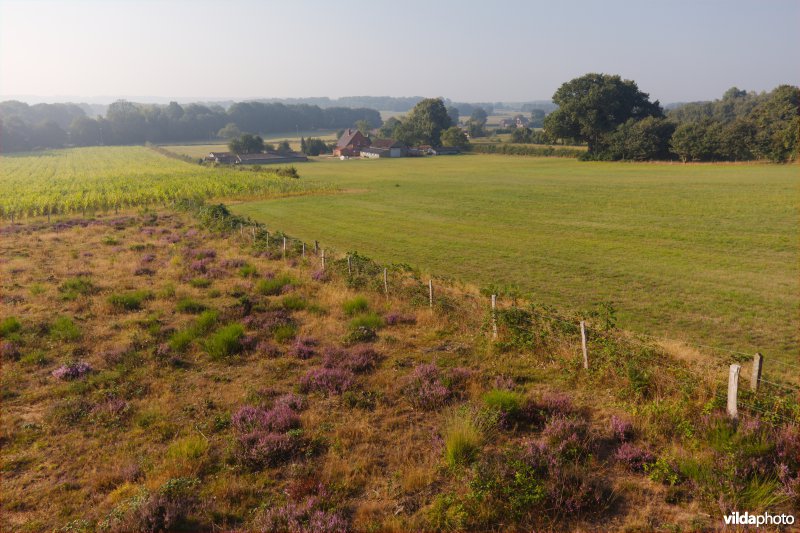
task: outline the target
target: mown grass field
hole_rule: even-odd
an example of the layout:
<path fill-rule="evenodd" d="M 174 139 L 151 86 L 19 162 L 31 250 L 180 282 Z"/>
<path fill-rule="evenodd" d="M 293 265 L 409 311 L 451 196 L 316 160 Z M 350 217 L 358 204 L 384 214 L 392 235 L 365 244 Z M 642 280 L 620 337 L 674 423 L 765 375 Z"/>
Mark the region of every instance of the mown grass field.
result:
<path fill-rule="evenodd" d="M 236 205 L 234 210 L 307 240 L 316 240 L 340 250 L 356 250 L 380 260 L 409 263 L 440 276 L 453 276 L 479 285 L 515 285 L 534 300 L 564 309 L 588 308 L 605 301 L 615 302 L 621 325 L 642 332 L 746 352 L 761 351 L 766 357 L 797 365 L 798 341 L 798 175 L 796 166 L 745 165 L 616 164 L 500 156 L 461 156 L 436 158 L 364 161 L 319 161 L 299 166 L 303 178 L 330 181 L 348 192 L 337 195 L 310 196 Z"/>

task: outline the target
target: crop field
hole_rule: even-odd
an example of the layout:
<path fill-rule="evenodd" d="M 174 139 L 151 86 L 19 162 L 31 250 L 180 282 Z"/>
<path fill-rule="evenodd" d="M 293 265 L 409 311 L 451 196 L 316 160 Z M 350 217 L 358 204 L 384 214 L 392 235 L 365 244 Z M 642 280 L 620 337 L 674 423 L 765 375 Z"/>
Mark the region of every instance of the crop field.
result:
<path fill-rule="evenodd" d="M 145 147 L 97 147 L 60 150 L 32 154 L 8 155 L 0 157 L 0 218 L 22 217 L 42 215 L 116 210 L 127 207 L 146 205 L 166 205 L 180 198 L 227 198 L 299 194 L 320 188 L 309 181 L 277 177 L 270 168 L 259 172 L 253 169 L 239 170 L 205 168 L 169 158 Z"/>
<path fill-rule="evenodd" d="M 223 142 L 217 143 L 210 143 L 178 145 L 162 145 L 168 150 L 178 154 L 194 158 L 202 158 L 212 151 L 228 151 L 228 146 Z M 276 144 L 282 141 L 288 141 L 291 148 L 296 151 L 300 151 L 300 140 L 296 132 L 292 132 L 281 134 L 270 134 L 262 137 L 266 143 Z M 330 131 L 300 131 L 300 136 L 307 138 L 311 137 L 321 139 L 327 142 L 336 140 L 336 132 Z"/>
<path fill-rule="evenodd" d="M 491 284 L 519 291 L 536 301 L 567 309 L 591 309 L 601 302 L 614 302 L 621 326 L 645 333 L 751 353 L 757 350 L 784 363 L 797 364 L 800 291 L 798 263 L 798 176 L 796 166 L 754 165 L 617 164 L 501 156 L 460 156 L 421 159 L 318 161 L 300 166 L 302 177 L 334 183 L 347 193 L 238 204 L 234 209 L 281 230 L 343 250 L 355 250 L 382 261 L 413 264 L 437 276 L 453 277 L 485 287 Z"/>

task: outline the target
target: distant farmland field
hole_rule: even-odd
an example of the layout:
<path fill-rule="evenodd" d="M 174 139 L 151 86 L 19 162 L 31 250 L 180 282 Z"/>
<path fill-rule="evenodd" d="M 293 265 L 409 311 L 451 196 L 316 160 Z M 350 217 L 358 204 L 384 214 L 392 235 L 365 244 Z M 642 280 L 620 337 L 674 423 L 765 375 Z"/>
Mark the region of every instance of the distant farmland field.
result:
<path fill-rule="evenodd" d="M 144 147 L 93 147 L 49 151 L 0 157 L 0 218 L 19 218 L 40 215 L 114 210 L 127 207 L 146 205 L 167 205 L 178 199 L 190 197 L 210 198 L 263 197 L 274 195 L 302 193 L 318 187 L 308 180 L 301 181 L 288 178 L 278 178 L 268 167 L 258 171 L 251 168 L 241 170 L 203 167 L 170 158 Z"/>
<path fill-rule="evenodd" d="M 318 240 L 341 251 L 356 250 L 382 261 L 410 263 L 439 276 L 451 276 L 480 285 L 515 285 L 534 300 L 568 309 L 590 308 L 603 300 L 615 302 L 621 325 L 641 332 L 748 352 L 758 351 L 796 364 L 798 349 L 798 304 L 800 300 L 798 258 L 798 174 L 795 166 L 586 163 L 561 159 L 471 155 L 420 159 L 357 161 L 318 161 L 298 166 L 304 179 L 328 181 L 349 192 L 337 195 L 308 196 L 239 204 L 234 210 L 309 241 Z"/>

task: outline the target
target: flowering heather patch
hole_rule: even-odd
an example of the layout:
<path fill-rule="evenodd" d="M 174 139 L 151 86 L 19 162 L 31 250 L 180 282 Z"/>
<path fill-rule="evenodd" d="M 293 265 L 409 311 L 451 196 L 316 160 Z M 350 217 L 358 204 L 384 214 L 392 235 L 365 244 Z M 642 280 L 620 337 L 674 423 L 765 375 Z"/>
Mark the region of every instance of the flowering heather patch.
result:
<path fill-rule="evenodd" d="M 278 347 L 271 342 L 262 340 L 257 343 L 256 348 L 256 352 L 266 355 L 268 357 L 280 357 L 281 353 Z"/>
<path fill-rule="evenodd" d="M 243 350 L 247 350 L 248 351 L 256 348 L 258 344 L 258 340 L 255 336 L 245 334 L 240 340 L 240 344 Z"/>
<path fill-rule="evenodd" d="M 140 258 L 140 262 L 143 264 L 149 263 L 153 262 L 156 258 L 157 257 L 153 254 L 145 254 Z"/>
<path fill-rule="evenodd" d="M 81 362 L 75 362 L 65 365 L 63 365 L 52 372 L 52 376 L 58 379 L 67 380 L 73 380 L 84 376 L 93 370 L 92 368 L 88 363 L 80 361 Z"/>
<path fill-rule="evenodd" d="M 611 419 L 611 427 L 614 438 L 619 442 L 629 442 L 633 437 L 633 426 L 628 420 L 618 417 L 615 414 Z"/>
<path fill-rule="evenodd" d="M 18 359 L 20 355 L 19 349 L 16 344 L 10 341 L 5 341 L 0 344 L 0 358 L 12 360 Z"/>
<path fill-rule="evenodd" d="M 275 465 L 293 456 L 299 451 L 303 444 L 300 434 L 300 420 L 291 404 L 297 405 L 297 401 L 292 400 L 283 402 L 277 402 L 271 410 L 253 406 L 243 406 L 232 416 L 231 423 L 239 441 L 239 459 L 244 463 L 259 468 L 265 466 Z"/>
<path fill-rule="evenodd" d="M 575 410 L 572 400 L 568 395 L 561 393 L 547 393 L 542 398 L 541 402 L 542 406 L 551 417 L 556 416 L 566 416 L 573 413 Z"/>
<path fill-rule="evenodd" d="M 625 465 L 630 470 L 636 472 L 643 472 L 645 465 L 652 463 L 656 458 L 652 453 L 641 447 L 628 442 L 623 442 L 615 452 L 614 457 L 617 461 Z"/>
<path fill-rule="evenodd" d="M 393 313 L 386 314 L 384 318 L 386 325 L 390 326 L 406 324 L 416 324 L 416 318 L 412 315 L 405 315 L 393 312 Z"/>
<path fill-rule="evenodd" d="M 348 351 L 340 348 L 333 348 L 326 351 L 323 365 L 327 368 L 343 368 L 351 371 L 357 373 L 370 371 L 375 368 L 377 362 L 381 359 L 381 355 L 370 346 L 360 345 Z"/>
<path fill-rule="evenodd" d="M 257 518 L 255 525 L 259 531 L 305 533 L 332 533 L 348 531 L 349 524 L 342 515 L 330 509 L 330 505 L 323 500 L 325 492 L 321 491 L 321 496 L 310 496 L 300 503 L 288 502 L 282 506 L 269 508 L 264 514 Z"/>
<path fill-rule="evenodd" d="M 326 271 L 322 269 L 318 269 L 320 270 L 314 271 L 311 275 L 311 279 L 315 281 L 322 282 L 328 281 L 328 275 Z"/>
<path fill-rule="evenodd" d="M 494 383 L 494 388 L 499 390 L 503 390 L 512 391 L 516 385 L 513 378 L 504 375 L 500 375 L 495 378 Z"/>
<path fill-rule="evenodd" d="M 434 364 L 420 364 L 411 372 L 406 389 L 406 394 L 412 404 L 417 407 L 424 409 L 434 409 L 443 405 L 450 399 L 451 395 L 450 390 L 442 383 L 442 374 L 438 367 Z"/>
<path fill-rule="evenodd" d="M 178 242 L 180 242 L 181 238 L 178 235 L 172 234 L 168 235 L 166 235 L 162 237 L 162 241 L 170 244 L 174 244 Z"/>
<path fill-rule="evenodd" d="M 274 409 L 283 406 L 295 411 L 300 411 L 306 408 L 304 397 L 303 397 L 293 393 L 287 393 L 276 398 L 274 402 Z"/>
<path fill-rule="evenodd" d="M 590 451 L 589 447 L 591 443 L 588 437 L 588 426 L 585 421 L 558 415 L 550 420 L 542 431 L 542 435 L 551 448 L 559 456 L 566 460 L 570 460 L 585 457 Z"/>
<path fill-rule="evenodd" d="M 213 260 L 209 258 L 195 260 L 191 262 L 188 268 L 192 271 L 198 273 L 206 273 L 208 270 L 208 268 L 212 261 Z"/>
<path fill-rule="evenodd" d="M 151 276 L 155 275 L 155 271 L 154 270 L 147 267 L 141 266 L 134 271 L 134 275 L 137 276 Z"/>
<path fill-rule="evenodd" d="M 216 251 L 212 249 L 188 249 L 184 252 L 186 256 L 197 260 L 207 259 L 211 259 L 216 257 Z"/>
<path fill-rule="evenodd" d="M 99 355 L 109 366 L 114 366 L 118 364 L 122 361 L 124 357 L 127 352 L 127 349 L 118 347 L 117 348 L 113 348 L 102 351 Z"/>
<path fill-rule="evenodd" d="M 251 314 L 244 319 L 243 323 L 248 329 L 262 331 L 269 333 L 273 332 L 277 328 L 281 326 L 288 325 L 292 323 L 291 315 L 286 311 L 282 309 L 276 309 L 257 314 Z"/>
<path fill-rule="evenodd" d="M 293 345 L 292 350 L 293 355 L 301 359 L 308 359 L 312 357 L 316 354 L 316 346 L 318 345 L 318 341 L 310 337 L 298 337 Z"/>
<path fill-rule="evenodd" d="M 315 368 L 308 371 L 306 375 L 301 378 L 300 383 L 300 387 L 303 392 L 310 392 L 317 391 L 326 394 L 340 394 L 349 389 L 352 384 L 355 375 L 349 370 L 340 368 Z"/>
<path fill-rule="evenodd" d="M 197 236 L 199 232 L 195 229 L 190 229 L 185 232 L 185 237 L 189 238 Z"/>
<path fill-rule="evenodd" d="M 245 261 L 241 259 L 226 259 L 220 263 L 222 267 L 227 268 L 240 268 L 246 265 Z"/>

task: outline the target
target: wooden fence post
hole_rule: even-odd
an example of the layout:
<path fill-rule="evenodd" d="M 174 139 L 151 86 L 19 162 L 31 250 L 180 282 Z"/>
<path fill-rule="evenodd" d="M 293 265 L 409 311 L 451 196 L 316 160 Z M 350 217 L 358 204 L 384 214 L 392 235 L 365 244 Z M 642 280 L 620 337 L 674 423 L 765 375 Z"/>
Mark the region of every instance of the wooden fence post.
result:
<path fill-rule="evenodd" d="M 284 260 L 286 258 L 287 244 L 287 240 L 285 236 L 283 238 L 283 247 L 282 252 Z"/>
<path fill-rule="evenodd" d="M 497 340 L 498 334 L 497 320 L 496 313 L 496 295 L 492 293 L 491 298 L 491 305 L 492 323 L 492 327 L 493 339 Z"/>
<path fill-rule="evenodd" d="M 433 279 L 429 280 L 429 307 L 433 309 L 433 287 L 432 280 Z"/>
<path fill-rule="evenodd" d="M 581 335 L 583 356 L 583 363 L 584 369 L 588 370 L 589 366 L 588 357 L 587 338 L 586 334 L 585 321 L 581 321 L 580 324 Z"/>
<path fill-rule="evenodd" d="M 757 392 L 760 384 L 762 371 L 763 361 L 763 357 L 761 353 L 755 353 L 753 360 L 753 365 L 751 377 L 751 389 L 753 392 Z"/>
<path fill-rule="evenodd" d="M 305 242 L 302 242 L 302 257 L 305 258 Z"/>
<path fill-rule="evenodd" d="M 256 236 L 256 227 L 254 226 L 251 227 L 252 238 L 253 242 L 255 242 Z"/>
<path fill-rule="evenodd" d="M 321 254 L 322 270 L 325 270 L 325 251 L 323 248 Z"/>
<path fill-rule="evenodd" d="M 320 250 L 319 249 L 319 245 L 318 241 L 315 240 L 314 242 L 315 244 L 315 254 L 318 255 L 319 255 Z"/>
<path fill-rule="evenodd" d="M 348 273 L 349 277 L 352 273 L 351 262 L 351 258 L 349 254 L 347 257 Z"/>
<path fill-rule="evenodd" d="M 384 288 L 386 297 L 388 298 L 388 293 L 389 295 L 388 288 L 388 281 L 387 268 L 384 268 L 383 274 Z"/>
<path fill-rule="evenodd" d="M 738 380 L 741 366 L 737 364 L 731 364 L 729 371 L 728 396 L 727 397 L 727 413 L 730 418 L 734 420 L 738 419 L 738 408 L 737 404 L 738 388 Z"/>

